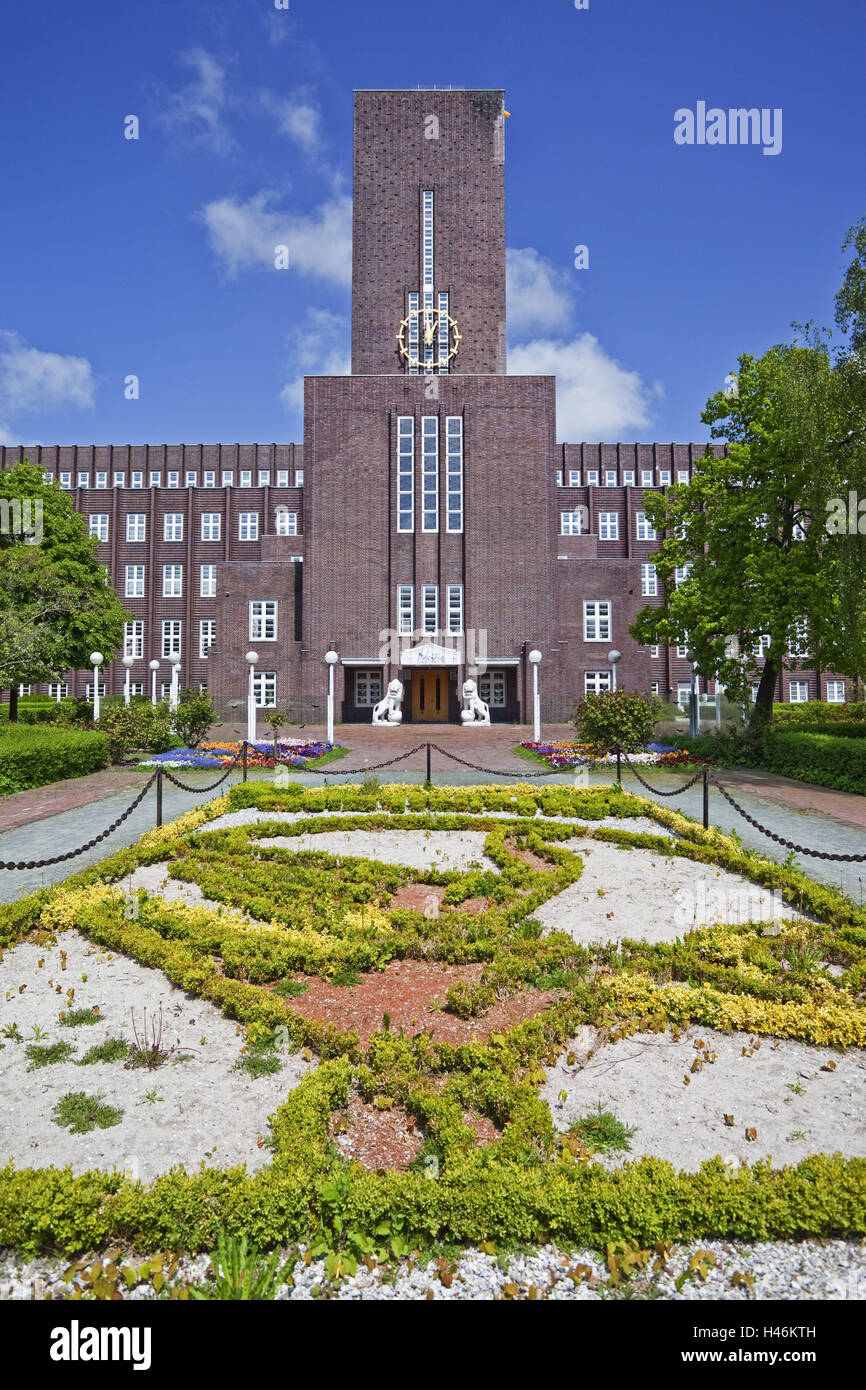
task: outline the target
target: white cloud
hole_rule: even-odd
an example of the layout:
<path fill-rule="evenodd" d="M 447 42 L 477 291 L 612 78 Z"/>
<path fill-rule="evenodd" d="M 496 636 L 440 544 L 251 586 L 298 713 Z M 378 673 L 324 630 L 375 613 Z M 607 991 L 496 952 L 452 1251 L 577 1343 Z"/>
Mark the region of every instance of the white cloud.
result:
<path fill-rule="evenodd" d="M 44 412 L 67 408 L 93 408 L 95 383 L 91 363 L 85 358 L 39 350 L 31 346 L 18 334 L 7 330 L 0 330 L 0 410 L 6 418 L 14 418 L 17 414 L 37 411 Z M 5 426 L 3 432 L 8 433 L 9 427 Z M 20 438 L 10 442 L 20 443 Z"/>
<path fill-rule="evenodd" d="M 536 374 L 555 375 L 557 379 L 557 436 L 562 441 L 615 440 L 627 432 L 647 429 L 651 422 L 651 400 L 663 394 L 663 388 L 658 381 L 649 389 L 637 372 L 627 370 L 607 355 L 597 339 L 588 332 L 568 342 L 539 339 L 508 349 L 509 374 Z"/>
<path fill-rule="evenodd" d="M 506 291 L 508 324 L 510 329 L 519 334 L 526 332 L 552 332 L 566 330 L 570 325 L 574 307 L 575 290 L 570 273 L 555 266 L 533 248 L 509 248 L 506 252 Z"/>
<path fill-rule="evenodd" d="M 310 157 L 318 155 L 323 145 L 322 122 L 322 111 L 308 92 L 299 92 L 287 98 L 281 98 L 271 91 L 266 90 L 261 93 L 262 104 L 276 119 L 278 131 L 287 136 L 300 147 L 303 152 Z"/>
<path fill-rule="evenodd" d="M 350 370 L 350 355 L 348 345 L 348 325 L 344 318 L 330 311 L 321 309 L 308 309 L 303 324 L 295 329 L 290 339 L 290 368 L 295 374 L 280 392 L 280 399 L 288 410 L 301 410 L 303 406 L 303 379 L 305 375 L 347 375 Z"/>
<path fill-rule="evenodd" d="M 273 193 L 261 192 L 244 201 L 228 197 L 208 203 L 199 214 L 207 229 L 211 247 L 230 275 L 251 267 L 274 268 L 275 246 L 286 245 L 290 250 L 290 270 L 345 286 L 351 282 L 352 201 L 347 197 L 333 197 L 308 213 L 281 212 L 272 208 Z"/>
<path fill-rule="evenodd" d="M 180 61 L 195 74 L 187 84 L 174 92 L 161 91 L 159 95 L 161 106 L 158 119 L 168 130 L 184 135 L 194 144 L 204 146 L 219 154 L 226 154 L 235 149 L 236 143 L 225 123 L 225 112 L 230 100 L 225 67 L 214 55 L 199 47 L 180 54 Z"/>

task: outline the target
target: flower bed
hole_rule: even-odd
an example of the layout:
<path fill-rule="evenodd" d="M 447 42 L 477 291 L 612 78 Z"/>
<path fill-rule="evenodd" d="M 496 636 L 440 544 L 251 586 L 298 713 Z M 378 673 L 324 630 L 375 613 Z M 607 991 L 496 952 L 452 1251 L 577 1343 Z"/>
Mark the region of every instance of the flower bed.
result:
<path fill-rule="evenodd" d="M 556 770 L 566 771 L 581 766 L 597 768 L 616 764 L 616 753 L 597 754 L 586 744 L 568 742 L 525 742 L 519 745 Z M 632 762 L 670 766 L 689 759 L 678 756 L 680 752 L 669 745 L 651 744 L 644 751 L 628 754 Z"/>
<path fill-rule="evenodd" d="M 324 742 L 296 740 L 279 740 L 278 745 L 278 758 L 274 757 L 274 744 L 272 740 L 261 740 L 247 746 L 247 766 L 271 768 L 279 764 L 303 768 L 308 763 L 317 760 L 340 746 Z M 241 744 L 231 742 L 203 743 L 198 749 L 175 749 L 163 754 L 156 755 L 140 765 L 147 767 L 166 766 L 172 768 L 224 768 L 230 766 L 241 753 Z"/>

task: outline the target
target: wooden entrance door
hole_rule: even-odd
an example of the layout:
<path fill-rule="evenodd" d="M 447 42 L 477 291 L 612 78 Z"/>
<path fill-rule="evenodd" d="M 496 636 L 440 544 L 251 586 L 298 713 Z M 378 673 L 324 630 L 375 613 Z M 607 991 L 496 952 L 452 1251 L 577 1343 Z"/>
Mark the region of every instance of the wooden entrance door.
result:
<path fill-rule="evenodd" d="M 449 678 L 447 673 L 436 670 L 421 669 L 414 672 L 412 676 L 412 722 L 447 722 L 449 717 Z"/>

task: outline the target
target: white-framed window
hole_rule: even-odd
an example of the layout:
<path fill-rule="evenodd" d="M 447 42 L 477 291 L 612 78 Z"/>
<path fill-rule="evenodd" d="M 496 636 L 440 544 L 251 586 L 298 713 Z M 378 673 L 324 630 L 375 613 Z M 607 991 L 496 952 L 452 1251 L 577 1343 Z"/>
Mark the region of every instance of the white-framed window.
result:
<path fill-rule="evenodd" d="M 572 487 L 579 487 L 581 484 L 581 473 L 579 469 L 570 469 L 568 475 L 568 485 Z"/>
<path fill-rule="evenodd" d="M 687 562 L 686 564 L 675 568 L 674 573 L 676 587 L 678 588 L 687 581 L 693 566 L 692 562 Z"/>
<path fill-rule="evenodd" d="M 19 698 L 32 695 L 31 694 L 32 687 L 30 683 L 25 684 L 21 683 L 18 686 L 18 692 Z"/>
<path fill-rule="evenodd" d="M 289 511 L 283 507 L 277 507 L 275 514 L 275 528 L 277 536 L 298 536 L 298 513 Z"/>
<path fill-rule="evenodd" d="M 670 486 L 671 482 L 671 474 L 670 470 L 659 470 L 659 485 L 665 487 Z"/>
<path fill-rule="evenodd" d="M 398 433 L 397 452 L 397 532 L 412 532 L 414 528 L 414 419 L 410 417 L 399 417 L 397 424 Z"/>
<path fill-rule="evenodd" d="M 94 689 L 93 682 L 91 681 L 86 683 L 86 698 L 89 702 L 93 700 Z M 106 694 L 106 685 L 104 681 L 100 681 L 98 684 L 98 690 L 100 698 L 104 698 Z"/>
<path fill-rule="evenodd" d="M 42 473 L 42 477 L 43 483 L 47 486 L 52 486 L 54 481 L 54 475 L 46 471 Z"/>
<path fill-rule="evenodd" d="M 164 702 L 169 700 L 171 692 L 171 682 L 162 681 L 160 685 L 160 699 Z"/>
<path fill-rule="evenodd" d="M 678 682 L 676 689 L 676 702 L 680 709 L 687 710 L 689 707 L 691 692 L 691 682 Z"/>
<path fill-rule="evenodd" d="M 439 424 L 437 416 L 423 416 L 421 423 L 422 460 L 421 465 L 422 495 L 422 532 L 437 532 L 439 527 L 438 450 Z"/>
<path fill-rule="evenodd" d="M 152 488 L 161 488 L 161 472 L 157 471 L 151 471 L 149 474 L 149 486 Z"/>
<path fill-rule="evenodd" d="M 218 512 L 202 512 L 201 517 L 201 541 L 206 542 L 221 541 L 221 526 L 222 514 Z"/>
<path fill-rule="evenodd" d="M 688 468 L 683 470 L 677 470 L 677 483 L 683 485 L 688 485 L 689 481 L 690 481 Z"/>
<path fill-rule="evenodd" d="M 64 490 L 71 490 L 72 484 L 72 476 L 71 472 L 60 472 L 60 487 Z"/>
<path fill-rule="evenodd" d="M 605 540 L 614 541 L 618 540 L 618 521 L 619 517 L 617 512 L 599 512 L 599 540 Z"/>
<path fill-rule="evenodd" d="M 651 487 L 653 483 L 653 475 L 652 470 L 641 470 L 641 487 Z"/>
<path fill-rule="evenodd" d="M 276 691 L 276 672 L 256 671 L 253 680 L 254 697 L 257 708 L 275 708 L 277 704 Z"/>
<path fill-rule="evenodd" d="M 584 601 L 584 640 L 588 642 L 611 640 L 611 601 L 595 601 Z"/>
<path fill-rule="evenodd" d="M 422 588 L 422 611 L 423 629 L 425 633 L 435 633 L 438 629 L 438 586 L 425 584 Z"/>
<path fill-rule="evenodd" d="M 564 484 L 564 475 L 563 470 L 557 470 L 555 474 L 555 481 L 557 487 L 562 487 Z"/>
<path fill-rule="evenodd" d="M 115 488 L 122 489 L 125 487 L 125 482 L 126 476 L 124 472 L 117 471 L 113 473 L 113 485 Z"/>
<path fill-rule="evenodd" d="M 506 674 L 504 670 L 491 669 L 478 676 L 478 691 L 480 699 L 493 708 L 505 708 L 507 700 Z"/>
<path fill-rule="evenodd" d="M 635 483 L 635 470 L 623 470 L 623 486 L 633 486 Z"/>
<path fill-rule="evenodd" d="M 181 598 L 183 589 L 183 566 L 179 564 L 163 564 L 163 597 Z"/>
<path fill-rule="evenodd" d="M 276 479 L 276 483 L 277 487 L 289 487 L 289 470 L 277 470 Z"/>
<path fill-rule="evenodd" d="M 207 659 L 210 648 L 216 643 L 216 619 L 205 619 L 199 621 L 199 655 L 201 659 Z"/>
<path fill-rule="evenodd" d="M 294 474 L 294 485 L 296 488 L 300 488 L 304 486 L 304 468 L 296 468 Z"/>
<path fill-rule="evenodd" d="M 446 589 L 447 619 L 447 629 L 449 633 L 462 633 L 464 624 L 464 590 L 462 585 L 448 585 Z"/>
<path fill-rule="evenodd" d="M 657 680 L 650 683 L 650 694 L 658 696 L 660 693 L 660 684 Z"/>
<path fill-rule="evenodd" d="M 96 537 L 102 543 L 107 542 L 109 538 L 109 514 L 91 514 L 88 519 L 89 534 Z"/>
<path fill-rule="evenodd" d="M 617 475 L 616 470 L 605 470 L 605 486 L 609 487 L 613 487 L 617 486 Z"/>
<path fill-rule="evenodd" d="M 771 646 L 771 635 L 765 634 L 759 637 L 754 649 L 754 654 L 757 659 L 765 657 Z"/>
<path fill-rule="evenodd" d="M 845 704 L 845 680 L 828 680 L 826 687 L 826 702 Z"/>
<path fill-rule="evenodd" d="M 143 471 L 133 470 L 131 477 L 131 485 L 133 489 L 141 489 L 144 485 L 144 476 Z"/>
<path fill-rule="evenodd" d="M 164 620 L 161 627 L 162 635 L 161 654 L 163 658 L 179 657 L 181 649 L 182 623 L 178 620 Z"/>
<path fill-rule="evenodd" d="M 270 601 L 252 600 L 249 605 L 249 636 L 251 641 L 276 641 L 278 629 L 278 601 Z"/>
<path fill-rule="evenodd" d="M 808 627 L 806 620 L 802 619 L 795 624 L 789 642 L 789 656 L 800 659 L 807 656 L 809 644 Z"/>
<path fill-rule="evenodd" d="M 804 541 L 806 538 L 806 528 L 802 522 L 795 522 L 792 531 L 792 539 L 796 541 Z"/>
<path fill-rule="evenodd" d="M 654 644 L 649 647 L 650 655 L 651 659 L 659 659 L 660 655 L 660 648 L 658 644 Z"/>
<path fill-rule="evenodd" d="M 809 696 L 809 686 L 808 681 L 802 680 L 791 680 L 789 683 L 789 701 L 793 703 L 803 703 L 808 702 Z"/>
<path fill-rule="evenodd" d="M 69 687 L 67 682 L 50 682 L 48 686 L 49 697 L 57 701 L 67 698 L 69 693 Z"/>
<path fill-rule="evenodd" d="M 355 707 L 371 708 L 382 700 L 382 669 L 378 668 L 356 669 L 354 678 L 355 684 Z"/>
<path fill-rule="evenodd" d="M 241 512 L 239 515 L 239 540 L 244 541 L 257 541 L 259 537 L 259 512 Z"/>
<path fill-rule="evenodd" d="M 147 513 L 128 513 L 126 516 L 126 539 L 128 543 L 137 542 L 144 542 L 146 539 Z"/>
<path fill-rule="evenodd" d="M 447 518 L 447 532 L 452 533 L 462 533 L 464 526 L 464 447 L 463 420 L 460 415 L 446 418 Z"/>
<path fill-rule="evenodd" d="M 597 486 L 599 481 L 599 474 L 598 470 L 587 470 L 586 479 L 588 486 Z"/>
<path fill-rule="evenodd" d="M 144 654 L 144 620 L 135 620 L 124 624 L 124 656 L 131 657 L 135 659 L 142 659 Z"/>
<path fill-rule="evenodd" d="M 108 476 L 106 471 L 97 471 L 96 476 L 96 489 L 106 489 L 108 485 Z"/>
<path fill-rule="evenodd" d="M 583 532 L 583 520 L 585 508 L 579 508 L 574 511 L 560 511 L 561 529 L 561 535 L 580 536 Z"/>
<path fill-rule="evenodd" d="M 89 488 L 89 482 L 90 476 L 89 472 L 86 471 L 77 473 L 77 487 L 84 490 Z"/>
<path fill-rule="evenodd" d="M 212 598 L 216 597 L 217 587 L 217 566 L 214 564 L 202 564 L 200 567 L 200 596 Z"/>
<path fill-rule="evenodd" d="M 656 539 L 656 532 L 649 520 L 645 511 L 638 511 L 635 513 L 636 529 L 636 538 L 639 540 L 652 540 Z"/>
<path fill-rule="evenodd" d="M 641 564 L 641 590 L 642 596 L 648 596 L 653 597 L 658 595 L 658 583 L 656 565 L 653 563 L 647 562 Z"/>
<path fill-rule="evenodd" d="M 144 597 L 145 587 L 145 565 L 125 565 L 125 597 Z"/>
<path fill-rule="evenodd" d="M 204 473 L 204 480 L 203 484 L 205 488 L 214 488 L 216 485 L 216 473 L 212 470 L 206 470 Z"/>
<path fill-rule="evenodd" d="M 130 693 L 131 697 L 139 696 L 143 696 L 144 692 L 144 683 L 131 681 L 130 684 Z"/>
<path fill-rule="evenodd" d="M 177 489 L 180 485 L 179 480 L 179 471 L 169 471 L 167 476 L 168 478 L 168 487 Z"/>
<path fill-rule="evenodd" d="M 688 644 L 678 644 L 676 647 L 676 656 L 680 659 L 686 659 L 688 651 Z"/>
<path fill-rule="evenodd" d="M 163 539 L 167 542 L 183 542 L 184 520 L 183 513 L 165 513 L 163 519 Z"/>
<path fill-rule="evenodd" d="M 612 678 L 610 670 L 584 671 L 584 689 L 586 694 L 595 694 L 612 690 Z"/>
<path fill-rule="evenodd" d="M 265 487 L 270 486 L 271 480 L 271 475 L 269 470 L 261 469 L 258 472 L 258 487 Z"/>
<path fill-rule="evenodd" d="M 240 470 L 240 486 L 247 488 L 252 486 L 252 470 L 242 469 L 244 470 Z"/>
<path fill-rule="evenodd" d="M 414 589 L 412 585 L 399 585 L 397 591 L 398 629 L 399 635 L 407 635 L 411 636 L 414 630 Z"/>
<path fill-rule="evenodd" d="M 185 476 L 185 486 L 189 488 L 195 488 L 197 485 L 197 473 L 194 471 L 186 471 Z"/>

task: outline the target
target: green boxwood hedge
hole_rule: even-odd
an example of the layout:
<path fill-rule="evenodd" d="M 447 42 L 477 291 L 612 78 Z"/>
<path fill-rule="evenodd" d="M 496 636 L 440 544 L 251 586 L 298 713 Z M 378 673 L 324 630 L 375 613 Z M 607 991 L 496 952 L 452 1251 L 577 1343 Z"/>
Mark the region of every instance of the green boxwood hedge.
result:
<path fill-rule="evenodd" d="M 20 726 L 0 724 L 0 795 L 30 789 L 58 781 L 87 774 L 108 765 L 108 740 L 104 733 L 30 725 Z"/>
<path fill-rule="evenodd" d="M 763 743 L 764 753 L 764 765 L 768 771 L 815 784 L 866 795 L 866 741 L 861 737 L 836 736 L 827 734 L 784 729 L 771 729 L 765 735 Z"/>

